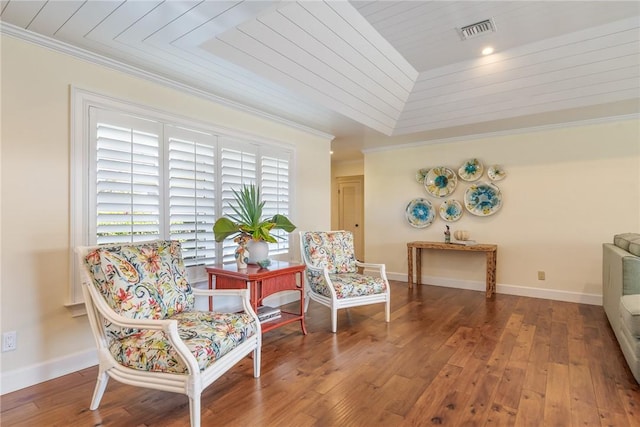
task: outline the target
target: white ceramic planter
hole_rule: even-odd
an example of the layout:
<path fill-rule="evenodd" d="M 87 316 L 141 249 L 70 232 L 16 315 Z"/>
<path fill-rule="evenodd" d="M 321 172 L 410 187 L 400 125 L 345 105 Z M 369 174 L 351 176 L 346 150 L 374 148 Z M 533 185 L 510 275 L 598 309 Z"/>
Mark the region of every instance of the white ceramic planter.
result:
<path fill-rule="evenodd" d="M 264 241 L 260 241 L 250 240 L 247 245 L 249 253 L 248 263 L 253 264 L 268 258 L 269 248 L 268 243 Z"/>

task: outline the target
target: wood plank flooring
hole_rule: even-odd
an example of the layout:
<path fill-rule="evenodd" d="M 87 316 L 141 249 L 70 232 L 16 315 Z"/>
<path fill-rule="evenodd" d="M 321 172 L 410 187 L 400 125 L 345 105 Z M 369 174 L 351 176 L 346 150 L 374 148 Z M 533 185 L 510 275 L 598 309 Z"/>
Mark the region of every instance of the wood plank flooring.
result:
<path fill-rule="evenodd" d="M 253 379 L 250 359 L 246 359 L 211 386 L 202 395 L 202 426 L 587 426 L 640 427 L 640 389 L 627 367 L 601 307 L 499 294 L 488 302 L 482 292 L 419 285 L 411 291 L 404 282 L 392 282 L 392 323 L 385 324 L 382 304 L 339 311 L 337 335 L 330 332 L 329 310 L 311 301 L 307 319 L 308 336 L 302 336 L 298 325 L 289 325 L 264 334 L 262 377 Z M 97 372 L 94 367 L 2 396 L 1 426 L 188 426 L 188 402 L 186 396 L 126 386 L 111 379 L 98 411 L 88 410 Z"/>

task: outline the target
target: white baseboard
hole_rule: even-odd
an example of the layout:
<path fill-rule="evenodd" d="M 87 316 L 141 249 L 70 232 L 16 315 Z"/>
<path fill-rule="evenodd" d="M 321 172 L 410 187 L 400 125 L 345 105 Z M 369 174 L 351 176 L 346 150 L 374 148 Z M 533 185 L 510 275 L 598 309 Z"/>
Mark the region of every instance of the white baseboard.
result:
<path fill-rule="evenodd" d="M 2 373 L 0 385 L 0 395 L 2 395 L 46 381 L 65 375 L 96 365 L 98 362 L 97 351 L 95 347 L 72 354 L 22 368 Z"/>
<path fill-rule="evenodd" d="M 594 305 L 602 305 L 602 295 L 598 294 L 590 294 L 559 290 L 551 289 L 537 288 L 506 284 L 496 284 L 496 293 L 503 294 L 570 302 Z M 485 282 L 461 280 L 442 277 L 428 276 L 423 276 L 421 282 L 423 284 L 485 292 L 486 288 Z M 391 280 L 408 281 L 408 275 L 401 273 L 387 273 L 387 277 Z"/>

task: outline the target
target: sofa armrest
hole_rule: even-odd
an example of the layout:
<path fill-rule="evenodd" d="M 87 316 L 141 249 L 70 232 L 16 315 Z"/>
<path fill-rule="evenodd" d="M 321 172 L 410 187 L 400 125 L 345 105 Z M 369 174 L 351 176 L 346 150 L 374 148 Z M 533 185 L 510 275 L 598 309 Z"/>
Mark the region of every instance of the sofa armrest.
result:
<path fill-rule="evenodd" d="M 622 259 L 628 253 L 615 245 L 610 243 L 603 243 L 603 250 L 602 278 L 603 282 L 603 307 L 611 325 L 613 330 L 617 330 L 620 322 L 619 317 L 619 304 L 622 293 Z"/>

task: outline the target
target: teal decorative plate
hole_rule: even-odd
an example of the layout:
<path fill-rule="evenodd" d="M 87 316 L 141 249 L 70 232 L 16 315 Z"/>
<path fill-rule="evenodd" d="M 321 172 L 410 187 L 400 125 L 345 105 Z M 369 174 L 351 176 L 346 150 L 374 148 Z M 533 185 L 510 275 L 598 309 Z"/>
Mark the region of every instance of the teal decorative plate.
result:
<path fill-rule="evenodd" d="M 482 176 L 484 169 L 483 164 L 477 159 L 473 158 L 468 160 L 459 168 L 458 173 L 461 179 L 465 181 L 470 182 L 478 180 Z"/>
<path fill-rule="evenodd" d="M 488 216 L 497 212 L 502 207 L 502 195 L 500 190 L 496 185 L 489 183 L 482 182 L 477 184 L 473 184 L 465 191 L 464 200 L 465 208 L 472 214 L 478 216 Z"/>
<path fill-rule="evenodd" d="M 430 169 L 425 179 L 424 183 L 426 191 L 431 195 L 437 197 L 445 197 L 454 192 L 457 185 L 457 177 L 453 170 L 445 167 L 436 167 L 431 169 Z"/>
<path fill-rule="evenodd" d="M 405 212 L 407 220 L 412 227 L 419 228 L 424 228 L 429 226 L 435 220 L 435 211 L 430 201 L 422 198 L 415 198 L 407 206 Z"/>
<path fill-rule="evenodd" d="M 439 208 L 439 214 L 442 219 L 448 222 L 453 222 L 459 220 L 462 215 L 463 211 L 462 204 L 458 201 L 454 199 L 448 199 L 441 204 Z"/>

